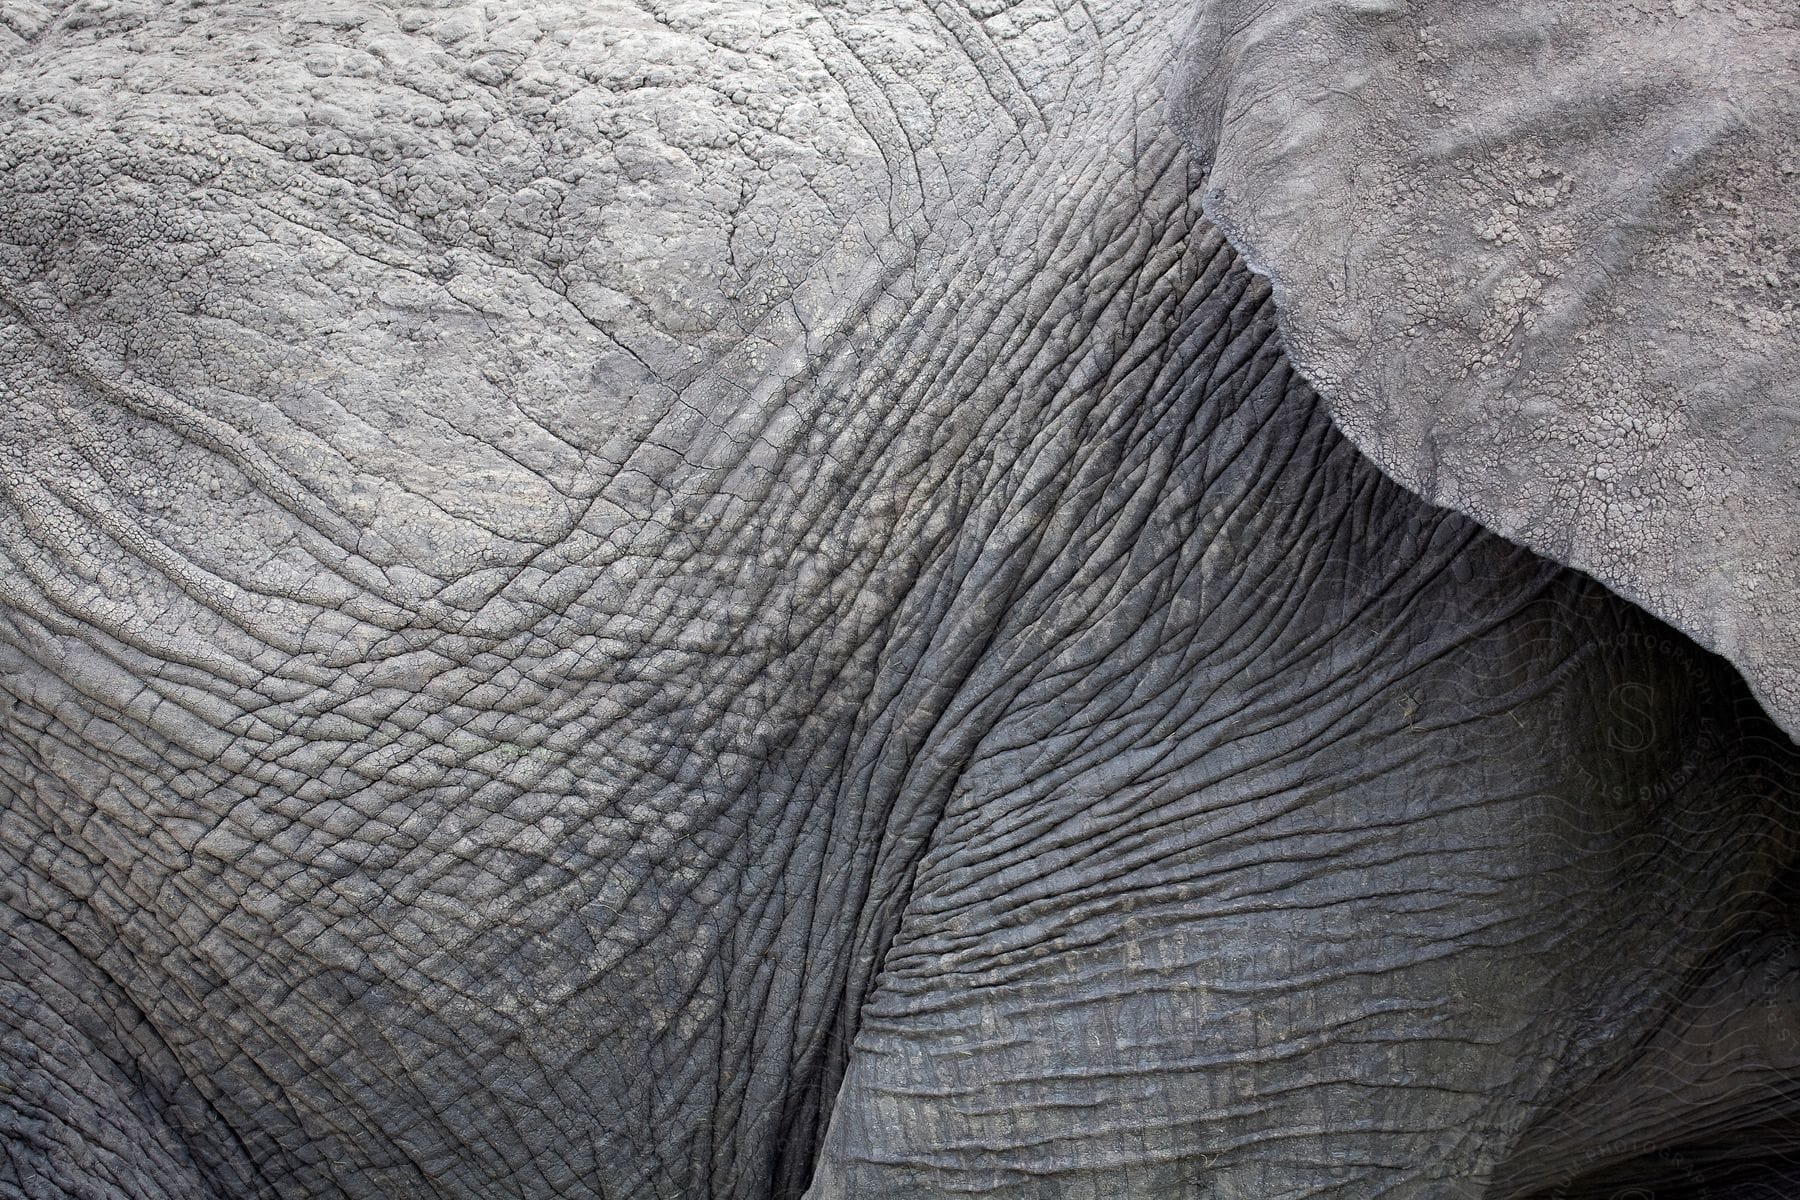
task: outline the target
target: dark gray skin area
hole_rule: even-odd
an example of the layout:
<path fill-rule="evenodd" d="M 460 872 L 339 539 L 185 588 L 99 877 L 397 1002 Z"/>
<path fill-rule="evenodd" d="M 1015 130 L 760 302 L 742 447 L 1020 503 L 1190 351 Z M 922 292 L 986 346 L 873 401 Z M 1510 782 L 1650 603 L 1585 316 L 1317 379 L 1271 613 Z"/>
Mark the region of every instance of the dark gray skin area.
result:
<path fill-rule="evenodd" d="M 1138 8 L 766 7 L 243 5 L 4 11 L 18 39 L 0 77 L 0 788 L 0 1196 L 57 1197 L 1578 1197 L 1783 1195 L 1800 1151 L 1800 759 L 1730 666 L 1596 583 L 1400 488 L 1346 440 L 1284 354 L 1270 292 L 1201 212 L 1206 172 L 1170 123 L 1163 85 L 1191 44 L 1183 24 Z"/>

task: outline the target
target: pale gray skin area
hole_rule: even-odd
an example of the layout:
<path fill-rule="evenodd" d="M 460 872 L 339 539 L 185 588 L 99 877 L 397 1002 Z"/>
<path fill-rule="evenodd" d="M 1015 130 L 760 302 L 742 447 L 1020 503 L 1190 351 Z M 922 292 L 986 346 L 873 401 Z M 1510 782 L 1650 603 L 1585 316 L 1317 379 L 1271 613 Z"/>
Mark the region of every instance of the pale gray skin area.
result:
<path fill-rule="evenodd" d="M 1789 0 L 1609 0 L 1511 3 L 1207 0 L 1176 109 L 1197 154 L 1214 161 L 1204 207 L 1275 288 L 1286 348 L 1354 443 L 1409 489 L 1599 579 L 1733 661 L 1787 732 L 1800 736 L 1800 88 L 1800 10 Z"/>
<path fill-rule="evenodd" d="M 1172 119 L 1170 88 L 1204 42 L 1179 15 L 1132 7 L 461 5 L 4 5 L 15 34 L 0 82 L 0 902 L 0 1195 L 40 1197 L 1610 1197 L 1647 1178 L 1660 1198 L 1783 1195 L 1800 1145 L 1800 931 L 1795 921 L 1800 763 L 1728 666 L 1596 584 L 1397 487 L 1346 442 L 1283 354 L 1270 295 L 1200 212 L 1205 172 Z"/>

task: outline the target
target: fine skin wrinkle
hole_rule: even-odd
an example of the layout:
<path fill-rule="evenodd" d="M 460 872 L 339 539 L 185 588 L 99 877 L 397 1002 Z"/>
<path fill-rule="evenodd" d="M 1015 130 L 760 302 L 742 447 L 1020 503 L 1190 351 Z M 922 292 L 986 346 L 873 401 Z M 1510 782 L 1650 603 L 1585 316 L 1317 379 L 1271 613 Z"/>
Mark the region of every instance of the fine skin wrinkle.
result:
<path fill-rule="evenodd" d="M 1217 1197 L 1747 1197 L 1786 1186 L 1796 1151 L 1796 750 L 1730 665 L 1584 576 L 1403 489 L 1347 440 L 1285 349 L 1274 294 L 1206 215 L 1208 169 L 1179 123 L 1197 14 L 1109 4 L 154 3 L 0 10 L 0 1197 Z"/>

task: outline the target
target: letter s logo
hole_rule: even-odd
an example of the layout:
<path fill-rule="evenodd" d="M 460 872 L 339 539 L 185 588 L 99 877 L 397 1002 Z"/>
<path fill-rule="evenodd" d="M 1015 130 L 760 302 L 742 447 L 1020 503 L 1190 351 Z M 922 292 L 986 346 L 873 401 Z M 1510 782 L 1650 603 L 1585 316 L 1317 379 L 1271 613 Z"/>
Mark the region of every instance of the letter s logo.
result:
<path fill-rule="evenodd" d="M 1617 686 L 1612 692 L 1609 705 L 1614 721 L 1609 731 L 1609 739 L 1616 748 L 1633 753 L 1639 753 L 1649 748 L 1655 740 L 1655 690 L 1643 683 L 1631 682 Z"/>

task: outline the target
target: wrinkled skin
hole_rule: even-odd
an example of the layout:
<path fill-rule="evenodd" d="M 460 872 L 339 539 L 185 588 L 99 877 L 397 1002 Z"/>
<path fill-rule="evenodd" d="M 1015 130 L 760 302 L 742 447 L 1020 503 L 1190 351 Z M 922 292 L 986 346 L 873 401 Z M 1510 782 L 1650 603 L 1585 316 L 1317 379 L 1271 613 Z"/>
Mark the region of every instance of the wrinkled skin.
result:
<path fill-rule="evenodd" d="M 1800 442 L 1800 188 L 1800 10 L 1786 0 L 1648 5 L 1631 0 L 1485 5 L 1446 0 L 1203 0 L 1172 107 L 1209 165 L 1204 209 L 1273 285 L 1288 357 L 1325 396 L 1334 419 L 1355 444 L 1408 489 L 1593 576 L 1732 661 L 1776 722 L 1800 737 L 1800 492 L 1791 485 Z"/>
<path fill-rule="evenodd" d="M 0 1195 L 173 1197 L 840 1196 L 1578 1197 L 1783 1195 L 1800 1124 L 1795 752 L 1727 666 L 1595 583 L 1412 496 L 1359 455 L 1283 357 L 1269 293 L 1199 212 L 1204 172 L 1164 117 L 1181 24 L 1124 7 L 971 15 L 951 8 L 692 9 L 295 7 L 286 17 L 250 4 L 63 14 L 15 46 L 6 71 L 0 543 L 0 899 Z"/>

